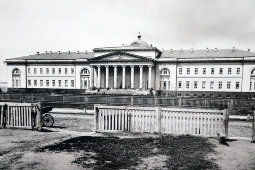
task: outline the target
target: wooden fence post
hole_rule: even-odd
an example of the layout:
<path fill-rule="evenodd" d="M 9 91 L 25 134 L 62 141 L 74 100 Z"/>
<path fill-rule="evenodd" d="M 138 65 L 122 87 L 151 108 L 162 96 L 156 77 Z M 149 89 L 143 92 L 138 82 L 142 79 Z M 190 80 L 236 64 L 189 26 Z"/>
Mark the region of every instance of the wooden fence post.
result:
<path fill-rule="evenodd" d="M 228 109 L 224 109 L 223 114 L 223 123 L 222 121 L 223 125 L 223 129 L 222 129 L 224 134 L 226 137 L 227 138 L 228 138 L 228 134 L 229 124 L 229 110 Z"/>
<path fill-rule="evenodd" d="M 40 131 L 42 130 L 42 109 L 41 102 L 38 102 L 36 105 L 36 114 L 37 112 L 36 118 L 36 122 L 37 130 Z"/>
<path fill-rule="evenodd" d="M 254 110 L 253 116 L 252 129 L 252 142 L 255 143 L 255 112 Z"/>
<path fill-rule="evenodd" d="M 154 106 L 157 107 L 158 105 L 158 99 L 156 95 L 154 98 L 155 99 Z"/>
<path fill-rule="evenodd" d="M 161 107 L 155 107 L 155 112 L 158 118 L 157 123 L 158 123 L 158 127 L 157 132 L 160 133 L 161 133 Z"/>
<path fill-rule="evenodd" d="M 135 97 L 131 96 L 131 106 L 135 105 L 134 104 L 134 98 Z"/>
<path fill-rule="evenodd" d="M 7 124 L 7 118 L 6 120 L 7 114 L 8 105 L 7 107 L 6 103 L 3 107 L 3 121 L 2 119 L 3 123 L 2 126 L 3 124 L 3 128 L 6 128 Z"/>
<path fill-rule="evenodd" d="M 94 121 L 95 127 L 95 131 L 98 130 L 99 126 L 98 117 L 99 111 L 98 106 L 96 103 L 94 106 Z"/>
<path fill-rule="evenodd" d="M 180 96 L 179 101 L 179 107 L 182 107 L 182 98 Z"/>

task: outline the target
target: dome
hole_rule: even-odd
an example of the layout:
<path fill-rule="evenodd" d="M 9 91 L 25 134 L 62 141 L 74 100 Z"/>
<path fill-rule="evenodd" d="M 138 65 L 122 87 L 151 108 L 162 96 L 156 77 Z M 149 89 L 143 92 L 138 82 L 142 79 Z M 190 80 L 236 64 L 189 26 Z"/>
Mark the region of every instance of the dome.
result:
<path fill-rule="evenodd" d="M 146 47 L 150 47 L 150 45 L 146 42 L 142 40 L 141 39 L 141 35 L 140 34 L 136 37 L 138 37 L 138 39 L 130 43 L 130 46 Z"/>

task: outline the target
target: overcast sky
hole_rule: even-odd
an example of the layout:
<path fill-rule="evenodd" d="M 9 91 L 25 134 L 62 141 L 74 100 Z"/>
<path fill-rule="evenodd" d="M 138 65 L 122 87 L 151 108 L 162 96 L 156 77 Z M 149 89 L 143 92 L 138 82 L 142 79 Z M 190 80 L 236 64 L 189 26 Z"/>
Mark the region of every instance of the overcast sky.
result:
<path fill-rule="evenodd" d="M 1 81 L 5 81 L 7 76 L 5 70 L 6 68 L 3 62 L 6 58 L 16 57 L 33 54 L 37 52 L 52 51 L 80 51 L 91 50 L 96 47 L 111 46 L 117 46 L 123 44 L 127 44 L 136 39 L 139 31 L 141 31 L 142 39 L 160 49 L 188 49 L 192 48 L 196 49 L 215 48 L 230 48 L 234 47 L 246 50 L 249 48 L 255 52 L 255 0 L 1 0 L 0 3 L 0 71 Z"/>

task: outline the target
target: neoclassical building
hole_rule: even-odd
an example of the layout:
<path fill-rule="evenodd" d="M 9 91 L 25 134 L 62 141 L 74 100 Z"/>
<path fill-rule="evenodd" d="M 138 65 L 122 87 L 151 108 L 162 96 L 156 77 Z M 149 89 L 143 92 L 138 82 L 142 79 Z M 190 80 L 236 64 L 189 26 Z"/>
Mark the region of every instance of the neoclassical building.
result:
<path fill-rule="evenodd" d="M 69 52 L 51 52 L 39 53 L 32 55 L 8 59 L 5 62 L 8 69 L 8 91 L 22 91 L 33 92 L 37 91 L 44 92 L 64 92 L 89 93 L 96 92 L 100 94 L 125 94 L 138 95 L 159 94 L 175 96 L 200 96 L 223 97 L 238 97 L 242 95 L 254 95 L 250 92 L 255 92 L 255 54 L 249 50 L 246 51 L 233 48 L 231 49 L 210 49 L 196 50 L 192 49 L 188 50 L 160 50 L 142 40 L 139 34 L 138 39 L 127 45 L 112 47 L 94 48 L 92 52 Z"/>

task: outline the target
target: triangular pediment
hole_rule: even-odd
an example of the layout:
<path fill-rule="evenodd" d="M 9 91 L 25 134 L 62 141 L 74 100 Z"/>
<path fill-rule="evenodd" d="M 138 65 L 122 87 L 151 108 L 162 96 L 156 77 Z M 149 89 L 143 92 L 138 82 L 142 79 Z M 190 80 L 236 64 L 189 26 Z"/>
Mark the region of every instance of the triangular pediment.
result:
<path fill-rule="evenodd" d="M 133 54 L 124 52 L 117 51 L 119 52 L 114 52 L 110 53 L 95 57 L 90 59 L 92 61 L 150 61 L 155 60 L 149 57 L 146 57 Z"/>

